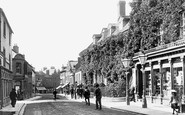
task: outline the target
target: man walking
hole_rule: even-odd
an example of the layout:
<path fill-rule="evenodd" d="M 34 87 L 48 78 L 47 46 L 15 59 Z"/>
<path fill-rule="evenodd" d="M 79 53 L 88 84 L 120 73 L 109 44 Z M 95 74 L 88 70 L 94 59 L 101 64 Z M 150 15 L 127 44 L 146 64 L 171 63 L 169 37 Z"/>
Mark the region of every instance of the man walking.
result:
<path fill-rule="evenodd" d="M 96 84 L 95 88 L 96 87 L 95 91 L 96 101 L 96 109 L 97 109 L 101 110 L 102 108 L 101 101 L 102 95 L 100 87 L 99 89 L 99 84 Z"/>
<path fill-rule="evenodd" d="M 9 96 L 10 96 L 11 103 L 12 107 L 15 107 L 17 95 L 15 89 L 13 87 L 12 91 L 11 91 Z"/>
<path fill-rule="evenodd" d="M 86 105 L 90 105 L 90 91 L 86 85 L 85 89 L 84 94 Z"/>

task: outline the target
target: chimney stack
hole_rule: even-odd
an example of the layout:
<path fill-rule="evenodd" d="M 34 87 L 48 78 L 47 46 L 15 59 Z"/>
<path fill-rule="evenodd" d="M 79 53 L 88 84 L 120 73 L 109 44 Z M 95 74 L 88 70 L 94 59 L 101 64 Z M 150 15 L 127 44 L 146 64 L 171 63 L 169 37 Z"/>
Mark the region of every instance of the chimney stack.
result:
<path fill-rule="evenodd" d="M 13 47 L 14 52 L 18 54 L 19 52 L 19 48 L 16 43 Z"/>
<path fill-rule="evenodd" d="M 126 8 L 126 1 L 122 0 L 120 0 L 118 4 L 118 11 L 119 15 L 118 13 L 118 18 L 123 17 L 126 15 L 126 10 L 125 12 Z"/>

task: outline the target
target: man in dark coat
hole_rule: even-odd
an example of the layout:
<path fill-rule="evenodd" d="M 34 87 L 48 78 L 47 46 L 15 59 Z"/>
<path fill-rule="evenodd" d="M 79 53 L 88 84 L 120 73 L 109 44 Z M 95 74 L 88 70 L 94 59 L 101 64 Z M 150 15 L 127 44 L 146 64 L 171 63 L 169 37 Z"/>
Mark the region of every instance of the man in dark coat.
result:
<path fill-rule="evenodd" d="M 75 92 L 73 86 L 70 91 L 71 95 L 71 98 L 72 100 Z"/>
<path fill-rule="evenodd" d="M 9 96 L 10 96 L 11 103 L 12 107 L 15 107 L 17 95 L 15 89 L 13 87 L 12 91 L 11 91 Z"/>
<path fill-rule="evenodd" d="M 102 95 L 100 87 L 99 89 L 99 84 L 96 84 L 95 88 L 96 87 L 95 91 L 96 101 L 96 109 L 100 109 L 101 111 L 102 107 L 101 102 Z"/>
<path fill-rule="evenodd" d="M 84 95 L 85 99 L 86 105 L 90 105 L 90 89 L 89 91 L 88 87 L 85 87 Z"/>
<path fill-rule="evenodd" d="M 53 92 L 54 98 L 56 101 L 56 97 L 57 93 L 56 88 Z"/>

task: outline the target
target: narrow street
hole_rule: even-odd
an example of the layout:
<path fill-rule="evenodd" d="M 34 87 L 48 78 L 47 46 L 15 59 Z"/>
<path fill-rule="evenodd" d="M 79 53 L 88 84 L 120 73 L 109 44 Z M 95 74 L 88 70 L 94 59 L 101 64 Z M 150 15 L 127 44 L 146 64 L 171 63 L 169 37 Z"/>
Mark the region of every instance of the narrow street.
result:
<path fill-rule="evenodd" d="M 95 110 L 95 104 L 90 104 L 92 105 L 88 106 L 84 103 L 82 102 L 77 102 L 69 100 L 68 101 L 65 97 L 59 96 L 57 96 L 57 100 L 53 100 L 53 95 L 49 94 L 45 94 L 47 95 L 41 95 L 43 96 L 39 99 L 35 100 L 26 106 L 24 111 L 24 115 L 140 115 L 142 114 L 134 113 L 130 113 L 126 111 L 119 111 L 103 107 L 103 109 L 101 110 Z"/>

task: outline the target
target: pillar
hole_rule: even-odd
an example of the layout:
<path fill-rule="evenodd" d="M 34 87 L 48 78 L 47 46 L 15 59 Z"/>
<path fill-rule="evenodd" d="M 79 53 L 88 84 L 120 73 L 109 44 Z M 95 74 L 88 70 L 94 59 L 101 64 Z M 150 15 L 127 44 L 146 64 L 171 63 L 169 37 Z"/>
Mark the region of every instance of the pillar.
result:
<path fill-rule="evenodd" d="M 151 61 L 150 60 L 149 65 L 151 68 L 150 75 L 151 73 L 151 103 L 153 103 L 153 99 L 154 87 L 154 80 L 153 76 L 154 78 L 153 73 L 153 66 Z"/>
<path fill-rule="evenodd" d="M 142 108 L 147 108 L 147 104 L 146 95 L 146 80 L 145 69 L 145 65 L 143 63 L 142 68 L 143 82 L 143 93 L 142 104 Z"/>
<path fill-rule="evenodd" d="M 182 81 L 183 85 L 182 83 L 183 87 L 183 89 L 182 93 L 183 91 L 182 100 L 183 105 L 185 102 L 185 67 L 184 60 L 184 56 L 179 57 L 181 58 L 182 66 L 182 70 L 183 78 L 182 79 L 183 83 Z"/>
<path fill-rule="evenodd" d="M 170 68 L 171 78 L 171 89 L 174 89 L 174 78 L 173 65 L 172 58 L 169 58 L 168 60 L 170 64 Z"/>
<path fill-rule="evenodd" d="M 162 64 L 161 60 L 159 60 L 158 62 L 160 69 L 159 67 L 159 71 L 160 75 L 159 73 L 160 77 L 160 94 L 161 104 L 163 104 L 163 77 Z"/>
<path fill-rule="evenodd" d="M 139 94 L 139 71 L 136 63 L 135 67 L 136 71 L 136 96 L 137 94 L 136 98 L 137 96 L 137 100 L 138 102 Z"/>

